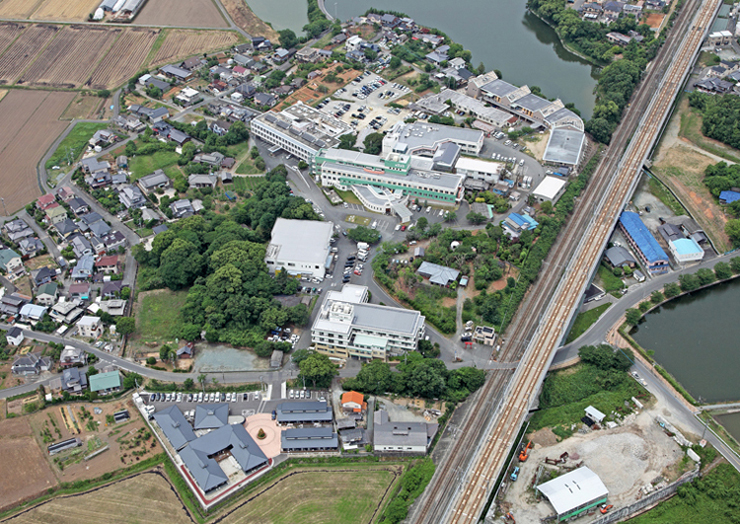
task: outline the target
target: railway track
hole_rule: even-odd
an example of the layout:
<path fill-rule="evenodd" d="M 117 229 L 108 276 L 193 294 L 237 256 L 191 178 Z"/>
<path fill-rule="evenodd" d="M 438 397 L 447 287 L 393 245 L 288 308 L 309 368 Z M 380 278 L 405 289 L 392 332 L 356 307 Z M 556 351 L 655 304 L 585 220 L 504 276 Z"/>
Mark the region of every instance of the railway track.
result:
<path fill-rule="evenodd" d="M 556 348 L 588 282 L 591 273 L 609 237 L 620 212 L 636 185 L 643 162 L 656 138 L 721 0 L 709 0 L 702 5 L 697 16 L 692 16 L 700 0 L 689 0 L 683 7 L 666 41 L 649 67 L 621 123 L 585 192 L 576 204 L 573 215 L 544 264 L 542 275 L 532 287 L 510 329 L 501 360 L 522 360 L 514 374 L 499 373 L 489 376 L 462 425 L 462 436 L 440 465 L 430 485 L 408 519 L 415 523 L 447 522 L 458 523 L 477 522 L 486 503 L 490 489 L 498 476 L 515 437 L 543 378 Z"/>

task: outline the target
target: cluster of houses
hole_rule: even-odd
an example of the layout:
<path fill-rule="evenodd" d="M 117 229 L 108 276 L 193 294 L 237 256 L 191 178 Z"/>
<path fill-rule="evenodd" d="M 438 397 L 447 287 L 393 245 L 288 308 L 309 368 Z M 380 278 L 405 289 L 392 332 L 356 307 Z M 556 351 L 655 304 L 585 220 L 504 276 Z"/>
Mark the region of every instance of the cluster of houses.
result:
<path fill-rule="evenodd" d="M 694 86 L 698 91 L 709 94 L 715 94 L 738 93 L 735 87 L 740 80 L 740 63 L 734 61 L 722 60 L 718 64 L 707 69 L 703 78 L 695 83 Z"/>
<path fill-rule="evenodd" d="M 631 15 L 638 19 L 647 11 L 662 11 L 667 5 L 667 0 L 641 0 L 631 3 L 613 0 L 604 2 L 604 1 L 585 2 L 577 9 L 583 20 L 603 23 L 607 25 L 615 21 L 622 15 Z"/>

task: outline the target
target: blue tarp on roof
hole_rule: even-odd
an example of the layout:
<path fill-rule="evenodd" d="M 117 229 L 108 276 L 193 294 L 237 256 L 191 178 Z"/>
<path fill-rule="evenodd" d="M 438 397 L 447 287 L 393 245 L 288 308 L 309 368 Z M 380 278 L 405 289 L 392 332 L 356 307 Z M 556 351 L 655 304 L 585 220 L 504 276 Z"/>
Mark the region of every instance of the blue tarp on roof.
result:
<path fill-rule="evenodd" d="M 620 222 L 629 235 L 634 241 L 648 262 L 652 263 L 660 261 L 668 260 L 668 257 L 657 241 L 642 221 L 637 213 L 626 211 L 620 215 Z"/>
<path fill-rule="evenodd" d="M 538 225 L 536 221 L 528 215 L 521 215 L 517 213 L 511 213 L 508 217 L 521 227 L 526 229 L 531 230 L 535 229 Z"/>
<path fill-rule="evenodd" d="M 720 202 L 724 204 L 729 204 L 738 200 L 740 200 L 740 192 L 732 191 L 721 191 L 719 198 Z"/>

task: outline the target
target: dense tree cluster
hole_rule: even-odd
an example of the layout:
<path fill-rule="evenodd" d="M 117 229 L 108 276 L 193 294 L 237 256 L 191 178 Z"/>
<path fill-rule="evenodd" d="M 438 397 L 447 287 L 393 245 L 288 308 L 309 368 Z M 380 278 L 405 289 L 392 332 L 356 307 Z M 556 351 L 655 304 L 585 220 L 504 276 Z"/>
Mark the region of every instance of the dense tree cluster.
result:
<path fill-rule="evenodd" d="M 694 91 L 688 97 L 690 105 L 698 109 L 703 114 L 702 132 L 705 136 L 715 139 L 736 148 L 740 148 L 740 113 L 740 97 L 734 94 L 718 95 L 705 94 Z"/>
<path fill-rule="evenodd" d="M 298 282 L 284 272 L 273 278 L 268 273 L 264 260 L 266 245 L 277 217 L 314 220 L 318 219 L 310 204 L 289 194 L 284 166 L 280 166 L 268 174 L 263 182 L 254 189 L 254 194 L 243 203 L 231 209 L 229 216 L 208 213 L 204 216 L 192 216 L 172 224 L 169 230 L 154 237 L 151 252 L 135 245 L 134 255 L 141 265 L 142 289 L 165 287 L 175 290 L 190 287 L 186 303 L 181 312 L 181 322 L 172 335 L 191 341 L 205 329 L 208 341 L 227 342 L 237 346 L 255 346 L 270 329 L 290 323 L 301 325 L 308 321 L 308 308 L 301 304 L 286 309 L 272 298 L 278 294 L 293 294 L 297 291 Z"/>
<path fill-rule="evenodd" d="M 425 358 L 419 353 L 413 352 L 406 355 L 403 362 L 399 363 L 394 373 L 388 363 L 378 360 L 374 360 L 364 365 L 356 377 L 343 381 L 343 389 L 354 390 L 369 394 L 379 394 L 394 393 L 407 396 L 427 398 L 442 398 L 453 401 L 461 401 L 482 386 L 485 381 L 485 371 L 471 367 L 464 367 L 449 371 L 441 360 L 433 358 Z"/>

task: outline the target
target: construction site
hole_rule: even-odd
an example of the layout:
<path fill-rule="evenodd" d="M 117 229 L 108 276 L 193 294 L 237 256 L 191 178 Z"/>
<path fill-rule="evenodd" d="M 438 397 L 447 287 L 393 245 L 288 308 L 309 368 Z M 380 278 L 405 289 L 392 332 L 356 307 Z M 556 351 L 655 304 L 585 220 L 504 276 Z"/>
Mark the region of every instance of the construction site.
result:
<path fill-rule="evenodd" d="M 548 521 L 557 522 L 566 519 L 577 522 L 590 522 L 597 516 L 628 506 L 665 487 L 695 468 L 695 461 L 687 459 L 679 442 L 688 443 L 681 433 L 662 418 L 660 409 L 652 407 L 637 410 L 617 423 L 601 424 L 593 420 L 579 426 L 571 437 L 561 440 L 548 427 L 532 433 L 523 441 L 515 452 L 488 518 L 495 514 L 500 522 L 532 524 Z M 578 505 L 576 500 L 565 515 L 551 494 L 543 495 L 554 490 L 546 486 L 556 479 L 562 480 L 564 485 L 555 487 L 569 492 L 568 483 L 577 491 L 583 490 L 585 499 Z M 573 498 L 570 491 L 564 498 Z M 594 494 L 590 499 L 587 493 Z"/>

